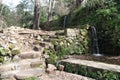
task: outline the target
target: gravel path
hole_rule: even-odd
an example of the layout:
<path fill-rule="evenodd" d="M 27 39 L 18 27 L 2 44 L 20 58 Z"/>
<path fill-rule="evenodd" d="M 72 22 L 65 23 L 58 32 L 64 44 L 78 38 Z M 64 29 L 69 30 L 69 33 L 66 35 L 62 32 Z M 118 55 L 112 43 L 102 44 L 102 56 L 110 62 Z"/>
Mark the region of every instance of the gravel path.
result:
<path fill-rule="evenodd" d="M 95 80 L 90 78 L 89 78 L 78 75 L 65 72 L 61 71 L 56 71 L 54 72 L 49 74 L 45 74 L 40 77 L 39 76 L 40 80 Z"/>

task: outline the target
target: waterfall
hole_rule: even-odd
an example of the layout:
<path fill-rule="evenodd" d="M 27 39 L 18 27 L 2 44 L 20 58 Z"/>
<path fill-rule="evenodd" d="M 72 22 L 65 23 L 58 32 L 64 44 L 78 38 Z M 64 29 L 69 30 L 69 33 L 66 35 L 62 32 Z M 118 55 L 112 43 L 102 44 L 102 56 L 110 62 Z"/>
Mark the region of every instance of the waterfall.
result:
<path fill-rule="evenodd" d="M 93 55 L 96 56 L 102 56 L 99 51 L 98 41 L 96 29 L 93 25 L 91 28 L 92 38 L 93 43 L 92 41 L 93 51 Z"/>
<path fill-rule="evenodd" d="M 64 18 L 64 23 L 63 26 L 65 30 L 66 25 L 66 21 L 67 17 L 66 15 Z"/>

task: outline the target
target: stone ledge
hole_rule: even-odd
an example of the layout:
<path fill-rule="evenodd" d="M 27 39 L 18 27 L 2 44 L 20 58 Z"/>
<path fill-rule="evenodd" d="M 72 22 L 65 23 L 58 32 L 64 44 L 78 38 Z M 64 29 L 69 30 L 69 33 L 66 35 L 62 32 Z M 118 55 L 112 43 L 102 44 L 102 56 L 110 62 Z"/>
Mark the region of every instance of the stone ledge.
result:
<path fill-rule="evenodd" d="M 86 60 L 83 60 L 71 58 L 69 59 L 62 60 L 62 62 L 65 62 L 75 64 L 82 65 L 93 68 L 106 70 L 115 72 L 120 73 L 120 66 L 118 65 L 109 64 L 100 62 L 90 61 Z"/>
<path fill-rule="evenodd" d="M 42 48 L 40 52 L 31 51 L 29 52 L 24 52 L 18 55 L 19 58 L 22 59 L 27 59 L 40 58 L 41 57 L 44 50 Z"/>
<path fill-rule="evenodd" d="M 24 70 L 36 67 L 39 67 L 40 65 L 44 65 L 44 60 L 42 60 L 38 58 L 34 59 L 25 59 L 18 62 L 8 63 L 10 64 L 5 64 L 1 66 L 0 67 L 0 73 L 8 71 L 19 70 Z"/>
<path fill-rule="evenodd" d="M 40 76 L 45 73 L 45 70 L 41 68 L 32 68 L 34 69 L 22 70 L 18 70 L 5 72 L 1 74 L 1 78 L 4 79 L 9 79 L 10 77 L 14 77 L 21 80 L 22 79 L 30 77 L 36 77 Z"/>
<path fill-rule="evenodd" d="M 95 80 L 95 79 L 83 76 L 79 75 L 66 72 L 62 71 L 55 71 L 54 73 L 48 74 L 44 74 L 38 78 L 40 78 L 40 80 Z"/>

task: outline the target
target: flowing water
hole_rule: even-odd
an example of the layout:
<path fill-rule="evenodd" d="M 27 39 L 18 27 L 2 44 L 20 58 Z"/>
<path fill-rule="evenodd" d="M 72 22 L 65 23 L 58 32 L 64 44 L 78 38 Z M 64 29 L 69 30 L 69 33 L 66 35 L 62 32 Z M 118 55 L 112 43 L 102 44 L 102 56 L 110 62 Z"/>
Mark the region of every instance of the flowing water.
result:
<path fill-rule="evenodd" d="M 63 26 L 65 30 L 66 24 L 67 16 L 65 16 L 64 19 L 64 23 Z"/>
<path fill-rule="evenodd" d="M 99 50 L 98 41 L 96 29 L 93 25 L 91 28 L 92 32 L 92 37 L 93 43 L 92 41 L 93 45 L 92 43 L 93 47 L 93 55 L 96 56 L 102 56 L 102 54 L 100 54 Z"/>

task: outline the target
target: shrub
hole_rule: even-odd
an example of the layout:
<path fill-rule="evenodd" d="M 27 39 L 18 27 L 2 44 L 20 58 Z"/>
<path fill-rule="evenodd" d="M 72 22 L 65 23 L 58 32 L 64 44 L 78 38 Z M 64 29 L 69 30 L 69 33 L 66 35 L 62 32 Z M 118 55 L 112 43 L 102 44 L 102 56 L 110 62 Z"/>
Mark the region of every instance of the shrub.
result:
<path fill-rule="evenodd" d="M 120 74 L 118 73 L 113 72 L 111 71 L 99 70 L 95 69 L 97 70 L 92 69 L 94 70 L 91 70 L 85 66 L 79 65 L 77 65 L 73 64 L 75 65 L 68 63 L 61 63 L 65 65 L 65 71 L 78 74 L 81 75 L 94 78 L 94 79 L 101 80 L 120 80 Z"/>

